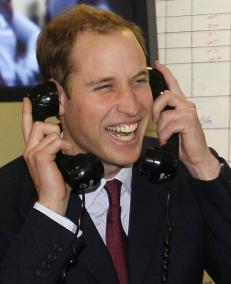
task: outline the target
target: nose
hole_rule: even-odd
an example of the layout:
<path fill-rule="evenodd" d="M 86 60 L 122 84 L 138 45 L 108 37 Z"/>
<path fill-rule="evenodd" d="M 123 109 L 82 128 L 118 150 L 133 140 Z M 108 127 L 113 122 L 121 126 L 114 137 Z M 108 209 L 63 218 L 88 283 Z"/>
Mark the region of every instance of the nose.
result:
<path fill-rule="evenodd" d="M 130 86 L 126 86 L 126 87 L 121 88 L 118 94 L 118 98 L 117 111 L 128 114 L 128 115 L 132 116 L 136 116 L 138 113 L 140 109 L 140 103 L 138 99 L 138 95 Z"/>

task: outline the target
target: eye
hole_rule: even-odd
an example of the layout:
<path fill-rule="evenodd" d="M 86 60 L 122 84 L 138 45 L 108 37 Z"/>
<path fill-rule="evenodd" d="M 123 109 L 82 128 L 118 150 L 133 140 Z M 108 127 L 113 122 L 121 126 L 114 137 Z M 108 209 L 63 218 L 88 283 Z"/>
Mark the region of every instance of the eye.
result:
<path fill-rule="evenodd" d="M 110 90 L 114 87 L 110 84 L 103 84 L 105 85 L 101 85 L 94 88 L 94 91 L 105 91 Z"/>
<path fill-rule="evenodd" d="M 146 78 L 141 78 L 136 81 L 138 82 L 148 82 L 148 79 Z"/>
<path fill-rule="evenodd" d="M 140 77 L 135 80 L 135 84 L 145 84 L 149 82 L 149 81 L 148 77 L 144 76 L 146 77 Z"/>
<path fill-rule="evenodd" d="M 110 87 L 110 85 L 101 85 L 103 86 L 99 86 L 94 89 L 96 90 L 100 90 Z"/>

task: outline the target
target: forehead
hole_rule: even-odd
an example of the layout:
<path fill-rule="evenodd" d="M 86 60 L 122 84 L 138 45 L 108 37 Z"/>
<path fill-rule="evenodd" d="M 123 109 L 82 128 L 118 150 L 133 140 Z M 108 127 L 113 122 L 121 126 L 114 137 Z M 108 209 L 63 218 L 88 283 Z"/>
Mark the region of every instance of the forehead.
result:
<path fill-rule="evenodd" d="M 105 67 L 112 64 L 115 68 L 119 64 L 125 65 L 123 64 L 130 62 L 130 64 L 139 64 L 146 65 L 146 59 L 142 48 L 136 38 L 134 34 L 129 30 L 121 30 L 107 34 L 99 34 L 95 32 L 83 32 L 79 35 L 74 44 L 71 56 L 74 64 L 74 69 L 78 70 L 88 66 L 92 68 L 100 68 Z"/>

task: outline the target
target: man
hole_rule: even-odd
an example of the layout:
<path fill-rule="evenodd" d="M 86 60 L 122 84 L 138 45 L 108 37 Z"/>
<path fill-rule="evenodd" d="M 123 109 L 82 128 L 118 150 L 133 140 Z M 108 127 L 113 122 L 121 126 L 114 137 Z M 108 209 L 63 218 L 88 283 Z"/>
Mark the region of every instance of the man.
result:
<path fill-rule="evenodd" d="M 207 270 L 217 283 L 229 283 L 231 275 L 231 203 L 230 188 L 231 172 L 225 161 L 211 152 L 207 145 L 194 105 L 185 98 L 176 80 L 165 66 L 156 61 L 155 66 L 163 75 L 170 89 L 153 102 L 150 88 L 145 56 L 144 42 L 139 29 L 133 24 L 108 11 L 101 11 L 84 5 L 80 5 L 59 16 L 48 24 L 40 35 L 37 46 L 37 57 L 41 71 L 45 79 L 54 81 L 59 91 L 59 112 L 63 133 L 62 135 L 58 126 L 45 122 L 33 122 L 31 114 L 31 105 L 28 99 L 24 99 L 23 116 L 23 131 L 26 144 L 24 153 L 25 165 L 21 157 L 3 168 L 0 174 L 1 202 L 0 206 L 1 210 L 0 234 L 1 238 L 1 283 L 61 283 L 59 279 L 65 278 L 66 283 L 144 283 L 197 284 L 202 283 L 203 271 Z M 162 184 L 152 184 L 139 170 L 139 163 L 145 131 L 150 119 L 156 123 L 160 143 L 164 144 L 175 133 L 180 133 L 179 157 L 181 161 L 174 179 Z M 92 153 L 100 159 L 104 167 L 104 177 L 96 191 L 86 194 L 85 213 L 81 210 L 81 202 L 79 196 L 71 193 L 71 189 L 65 182 L 55 162 L 56 154 L 60 151 L 65 154 Z M 128 239 L 121 234 L 116 240 L 123 240 L 123 244 L 112 252 L 110 239 L 118 233 L 109 233 L 110 222 L 106 222 L 108 210 L 111 221 L 112 209 L 108 186 L 110 179 L 119 180 L 122 184 L 120 201 L 122 209 L 121 215 L 122 225 Z M 75 236 L 77 221 L 83 212 L 81 230 Z M 172 106 L 173 110 L 163 111 L 167 105 Z M 153 139 L 147 143 L 155 144 Z"/>

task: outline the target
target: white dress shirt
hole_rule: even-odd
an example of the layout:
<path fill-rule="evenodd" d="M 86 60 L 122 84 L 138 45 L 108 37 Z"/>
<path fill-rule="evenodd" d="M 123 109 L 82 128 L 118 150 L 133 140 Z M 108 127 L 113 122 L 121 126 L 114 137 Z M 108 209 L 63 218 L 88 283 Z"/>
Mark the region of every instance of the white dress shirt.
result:
<path fill-rule="evenodd" d="M 95 225 L 98 231 L 104 242 L 105 242 L 105 238 L 106 220 L 109 204 L 107 192 L 104 188 L 105 185 L 108 180 L 103 178 L 100 185 L 96 191 L 89 193 L 85 195 L 85 206 Z M 132 171 L 132 167 L 130 167 L 121 169 L 117 175 L 112 178 L 117 179 L 121 181 L 122 183 L 120 202 L 121 206 L 121 219 L 122 225 L 126 234 L 128 234 L 129 219 L 130 211 L 131 184 Z M 71 220 L 56 213 L 44 206 L 37 202 L 36 201 L 34 208 L 38 210 L 69 230 L 74 233 L 76 230 L 76 226 Z"/>

